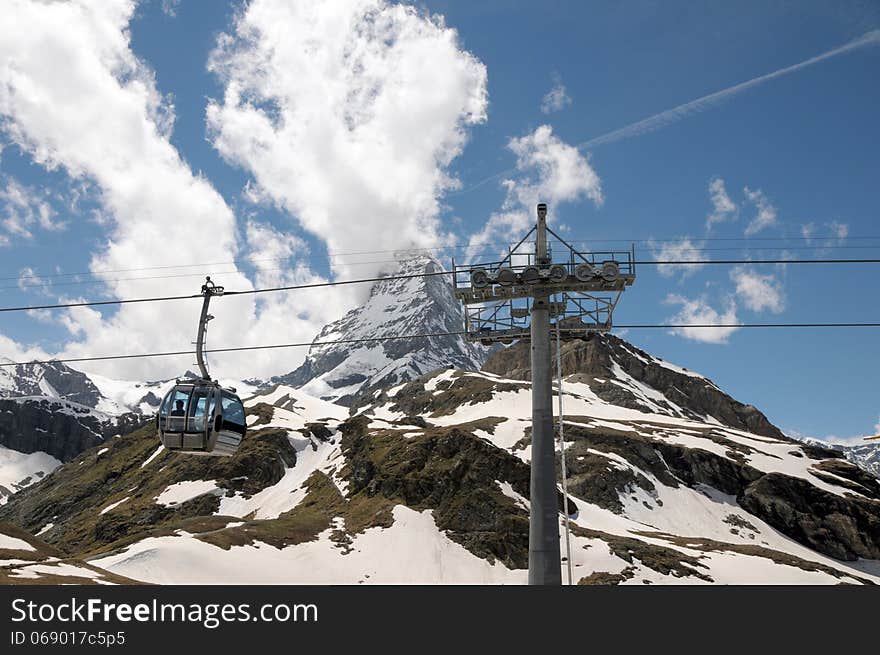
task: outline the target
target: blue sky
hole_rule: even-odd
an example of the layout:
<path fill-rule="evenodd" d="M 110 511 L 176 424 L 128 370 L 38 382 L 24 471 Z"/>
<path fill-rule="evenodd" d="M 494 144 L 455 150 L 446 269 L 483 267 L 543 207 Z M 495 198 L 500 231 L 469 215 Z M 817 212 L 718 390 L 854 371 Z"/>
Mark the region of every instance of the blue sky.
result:
<path fill-rule="evenodd" d="M 880 29 L 880 7 L 863 2 L 743 3 L 643 2 L 423 2 L 414 18 L 373 7 L 387 22 L 411 29 L 411 50 L 387 58 L 373 42 L 366 77 L 385 84 L 384 67 L 422 70 L 431 83 L 410 98 L 412 110 L 369 125 L 377 144 L 392 142 L 371 175 L 321 163 L 346 154 L 353 168 L 372 166 L 351 143 L 329 152 L 310 134 L 278 128 L 258 143 L 254 109 L 307 123 L 324 108 L 322 93 L 363 91 L 344 70 L 315 71 L 333 63 L 334 31 L 315 39 L 313 61 L 272 59 L 272 41 L 250 43 L 242 25 L 278 26 L 278 44 L 309 40 L 310 9 L 291 16 L 265 0 L 254 7 L 238 2 L 143 2 L 132 9 L 122 0 L 108 18 L 81 14 L 51 20 L 17 0 L 10 15 L 19 32 L 38 20 L 43 41 L 7 38 L 0 71 L 18 95 L 0 95 L 2 123 L 0 250 L 3 305 L 36 304 L 59 298 L 95 298 L 193 290 L 204 267 L 180 267 L 182 263 L 271 260 L 296 271 L 249 272 L 244 264 L 225 278 L 235 285 L 332 277 L 356 277 L 384 258 L 383 228 L 428 247 L 504 242 L 525 225 L 524 205 L 536 195 L 551 201 L 551 219 L 572 238 L 605 247 L 605 239 L 635 240 L 639 258 L 658 257 L 664 240 L 689 238 L 692 249 L 672 254 L 714 258 L 877 257 L 878 238 L 880 45 L 866 45 L 748 89 L 650 132 L 580 150 L 572 147 L 684 103 L 814 57 Z M 624 336 L 649 352 L 705 374 L 739 400 L 757 405 L 781 428 L 809 435 L 849 437 L 873 431 L 880 412 L 877 330 L 746 330 L 698 335 L 634 330 Z M 878 266 L 787 266 L 715 267 L 665 272 L 645 266 L 617 309 L 616 323 L 660 323 L 682 317 L 749 322 L 877 321 Z M 177 306 L 140 313 L 4 314 L 0 328 L 2 355 L 99 354 L 188 346 L 191 318 Z M 358 299 L 313 296 L 237 308 L 222 319 L 215 346 L 303 340 Z M 139 124 L 160 125 L 149 170 L 125 159 L 126 145 L 101 142 L 131 136 L 130 153 L 144 146 L 120 118 L 140 101 L 144 108 Z M 119 377 L 157 376 L 180 364 L 168 362 L 141 369 L 121 364 L 95 369 Z M 106 45 L 69 74 L 62 71 L 79 37 Z M 261 373 L 294 369 L 303 352 L 290 352 L 289 360 L 253 361 Z M 149 267 L 163 269 L 98 275 L 101 284 L 80 284 L 70 273 Z M 342 106 L 354 123 L 382 115 L 366 101 Z M 92 112 L 88 135 L 54 128 Z M 247 360 L 227 360 L 225 375 L 248 378 Z M 120 170 L 144 175 L 144 192 L 131 192 Z M 532 164 L 543 155 L 559 165 L 544 176 Z M 165 225 L 166 198 L 182 215 Z M 418 151 L 409 167 L 397 141 Z M 439 179 L 437 170 L 461 180 L 458 190 Z M 236 84 L 250 90 L 243 100 L 229 100 Z M 357 250 L 375 252 L 358 258 L 326 255 Z M 55 97 L 52 111 L 38 112 L 42 97 Z M 458 32 L 453 48 L 444 42 L 445 27 Z M 84 80 L 66 93 L 62 86 L 82 72 Z M 121 277 L 191 276 L 116 282 Z M 323 17 L 344 22 L 361 10 Z M 195 246 L 188 240 L 191 229 L 207 237 Z M 422 213 L 425 220 L 410 224 L 407 211 Z M 365 215 L 352 218 L 344 211 L 363 207 Z M 436 250 L 444 259 L 462 248 Z M 234 269 L 212 266 L 215 276 Z M 444 97 L 425 100 L 437 88 Z"/>

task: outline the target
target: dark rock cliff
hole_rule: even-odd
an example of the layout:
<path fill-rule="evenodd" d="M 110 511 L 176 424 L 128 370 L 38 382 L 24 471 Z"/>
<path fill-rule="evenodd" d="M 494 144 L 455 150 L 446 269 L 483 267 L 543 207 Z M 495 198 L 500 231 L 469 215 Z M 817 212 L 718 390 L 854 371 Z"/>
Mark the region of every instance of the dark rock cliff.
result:
<path fill-rule="evenodd" d="M 138 414 L 128 414 L 111 418 L 103 417 L 85 407 L 64 401 L 45 398 L 0 399 L 0 445 L 25 453 L 43 451 L 64 462 L 70 461 L 80 453 L 99 444 L 112 435 L 127 433 L 142 424 L 146 420 Z"/>

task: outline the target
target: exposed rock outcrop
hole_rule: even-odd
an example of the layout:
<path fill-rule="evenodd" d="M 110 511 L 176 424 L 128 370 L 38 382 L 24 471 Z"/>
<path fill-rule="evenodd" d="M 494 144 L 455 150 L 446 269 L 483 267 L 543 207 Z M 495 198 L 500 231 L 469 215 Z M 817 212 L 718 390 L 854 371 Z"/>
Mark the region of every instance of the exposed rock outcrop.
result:
<path fill-rule="evenodd" d="M 563 343 L 561 355 L 563 374 L 587 383 L 600 398 L 615 405 L 636 409 L 645 409 L 644 399 L 612 381 L 624 375 L 662 394 L 666 400 L 658 399 L 654 403 L 673 414 L 682 414 L 690 418 L 702 419 L 709 416 L 728 426 L 776 438 L 785 438 L 782 432 L 777 428 L 755 407 L 737 401 L 722 391 L 708 379 L 657 359 L 616 336 L 595 334 L 586 339 Z M 486 362 L 481 370 L 512 379 L 530 380 L 530 351 L 528 342 L 519 342 L 510 347 L 495 353 Z M 555 357 L 555 344 L 551 345 Z"/>
<path fill-rule="evenodd" d="M 127 414 L 116 417 L 108 417 L 75 403 L 38 397 L 34 398 L 0 398 L 0 444 L 23 453 L 45 452 L 62 461 L 69 461 L 81 452 L 104 442 L 109 436 L 128 432 L 142 424 L 146 420 L 139 415 Z"/>

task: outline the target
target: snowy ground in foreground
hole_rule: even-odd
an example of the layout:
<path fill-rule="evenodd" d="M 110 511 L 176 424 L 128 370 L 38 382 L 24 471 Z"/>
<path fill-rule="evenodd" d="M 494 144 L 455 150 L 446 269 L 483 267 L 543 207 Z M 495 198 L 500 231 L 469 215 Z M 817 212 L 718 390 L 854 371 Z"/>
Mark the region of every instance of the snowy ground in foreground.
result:
<path fill-rule="evenodd" d="M 334 520 L 334 526 L 321 533 L 317 540 L 279 549 L 263 543 L 224 549 L 205 543 L 186 533 L 142 540 L 118 554 L 89 561 L 91 565 L 137 580 L 162 584 L 526 584 L 527 570 L 510 570 L 500 563 L 492 564 L 474 555 L 450 539 L 437 528 L 430 511 L 420 512 L 399 505 L 394 508 L 394 524 L 389 528 L 371 528 L 355 537 L 347 555 L 329 538 L 332 530 L 341 527 L 341 519 Z M 824 573 L 776 563 L 766 558 L 730 552 L 710 552 L 682 549 L 683 553 L 705 556 L 700 562 L 707 568 L 698 570 L 712 578 L 716 584 L 835 584 L 858 581 L 846 576 L 840 578 Z M 575 582 L 595 571 L 618 573 L 632 565 L 613 554 L 602 540 L 572 536 L 573 578 Z M 698 578 L 663 575 L 636 562 L 638 572 L 625 584 L 707 584 Z M 854 571 L 858 575 L 880 581 L 880 577 Z M 561 550 L 565 554 L 565 544 L 561 538 Z M 659 539 L 649 541 L 667 545 Z"/>
<path fill-rule="evenodd" d="M 404 506 L 396 506 L 393 511 L 394 523 L 389 529 L 371 528 L 354 537 L 350 552 L 344 555 L 339 545 L 330 540 L 331 528 L 321 533 L 317 540 L 280 549 L 264 544 L 235 547 L 225 550 L 203 542 L 189 535 L 145 539 L 119 554 L 90 561 L 92 565 L 147 582 L 182 584 L 435 584 L 439 583 L 514 584 L 525 582 L 524 571 L 511 571 L 499 563 L 493 565 L 479 558 L 448 538 L 438 529 L 430 512 L 417 512 Z"/>

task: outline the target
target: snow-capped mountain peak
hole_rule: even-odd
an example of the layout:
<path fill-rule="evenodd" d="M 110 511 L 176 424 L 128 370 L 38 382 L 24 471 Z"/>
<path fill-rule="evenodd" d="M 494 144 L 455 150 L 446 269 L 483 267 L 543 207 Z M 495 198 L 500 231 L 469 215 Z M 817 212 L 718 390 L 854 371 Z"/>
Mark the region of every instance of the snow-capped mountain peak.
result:
<path fill-rule="evenodd" d="M 47 362 L 45 363 L 23 363 L 0 367 L 0 397 L 40 396 L 73 402 L 96 409 L 103 395 L 87 375 L 59 362 Z M 0 363 L 12 364 L 12 361 L 6 358 L 0 358 Z"/>
<path fill-rule="evenodd" d="M 444 270 L 437 260 L 427 255 L 398 257 L 398 267 L 385 279 L 375 282 L 367 302 L 321 330 L 302 365 L 292 373 L 274 378 L 272 382 L 301 388 L 313 396 L 347 405 L 354 397 L 368 390 L 411 380 L 439 368 L 452 366 L 468 370 L 478 370 L 489 350 L 469 342 L 462 335 L 442 336 L 442 333 L 461 331 L 463 324 L 462 308 L 455 298 L 448 277 L 444 275 L 422 276 L 426 273 L 438 273 Z M 393 336 L 394 340 L 321 345 L 326 341 L 373 339 Z M 435 335 L 409 338 L 395 338 L 403 335 Z M 406 279 L 392 279 L 412 275 Z"/>
<path fill-rule="evenodd" d="M 810 445 L 839 451 L 848 461 L 880 478 L 880 441 L 864 441 L 863 443 L 841 444 L 810 437 L 795 437 L 800 441 Z"/>

